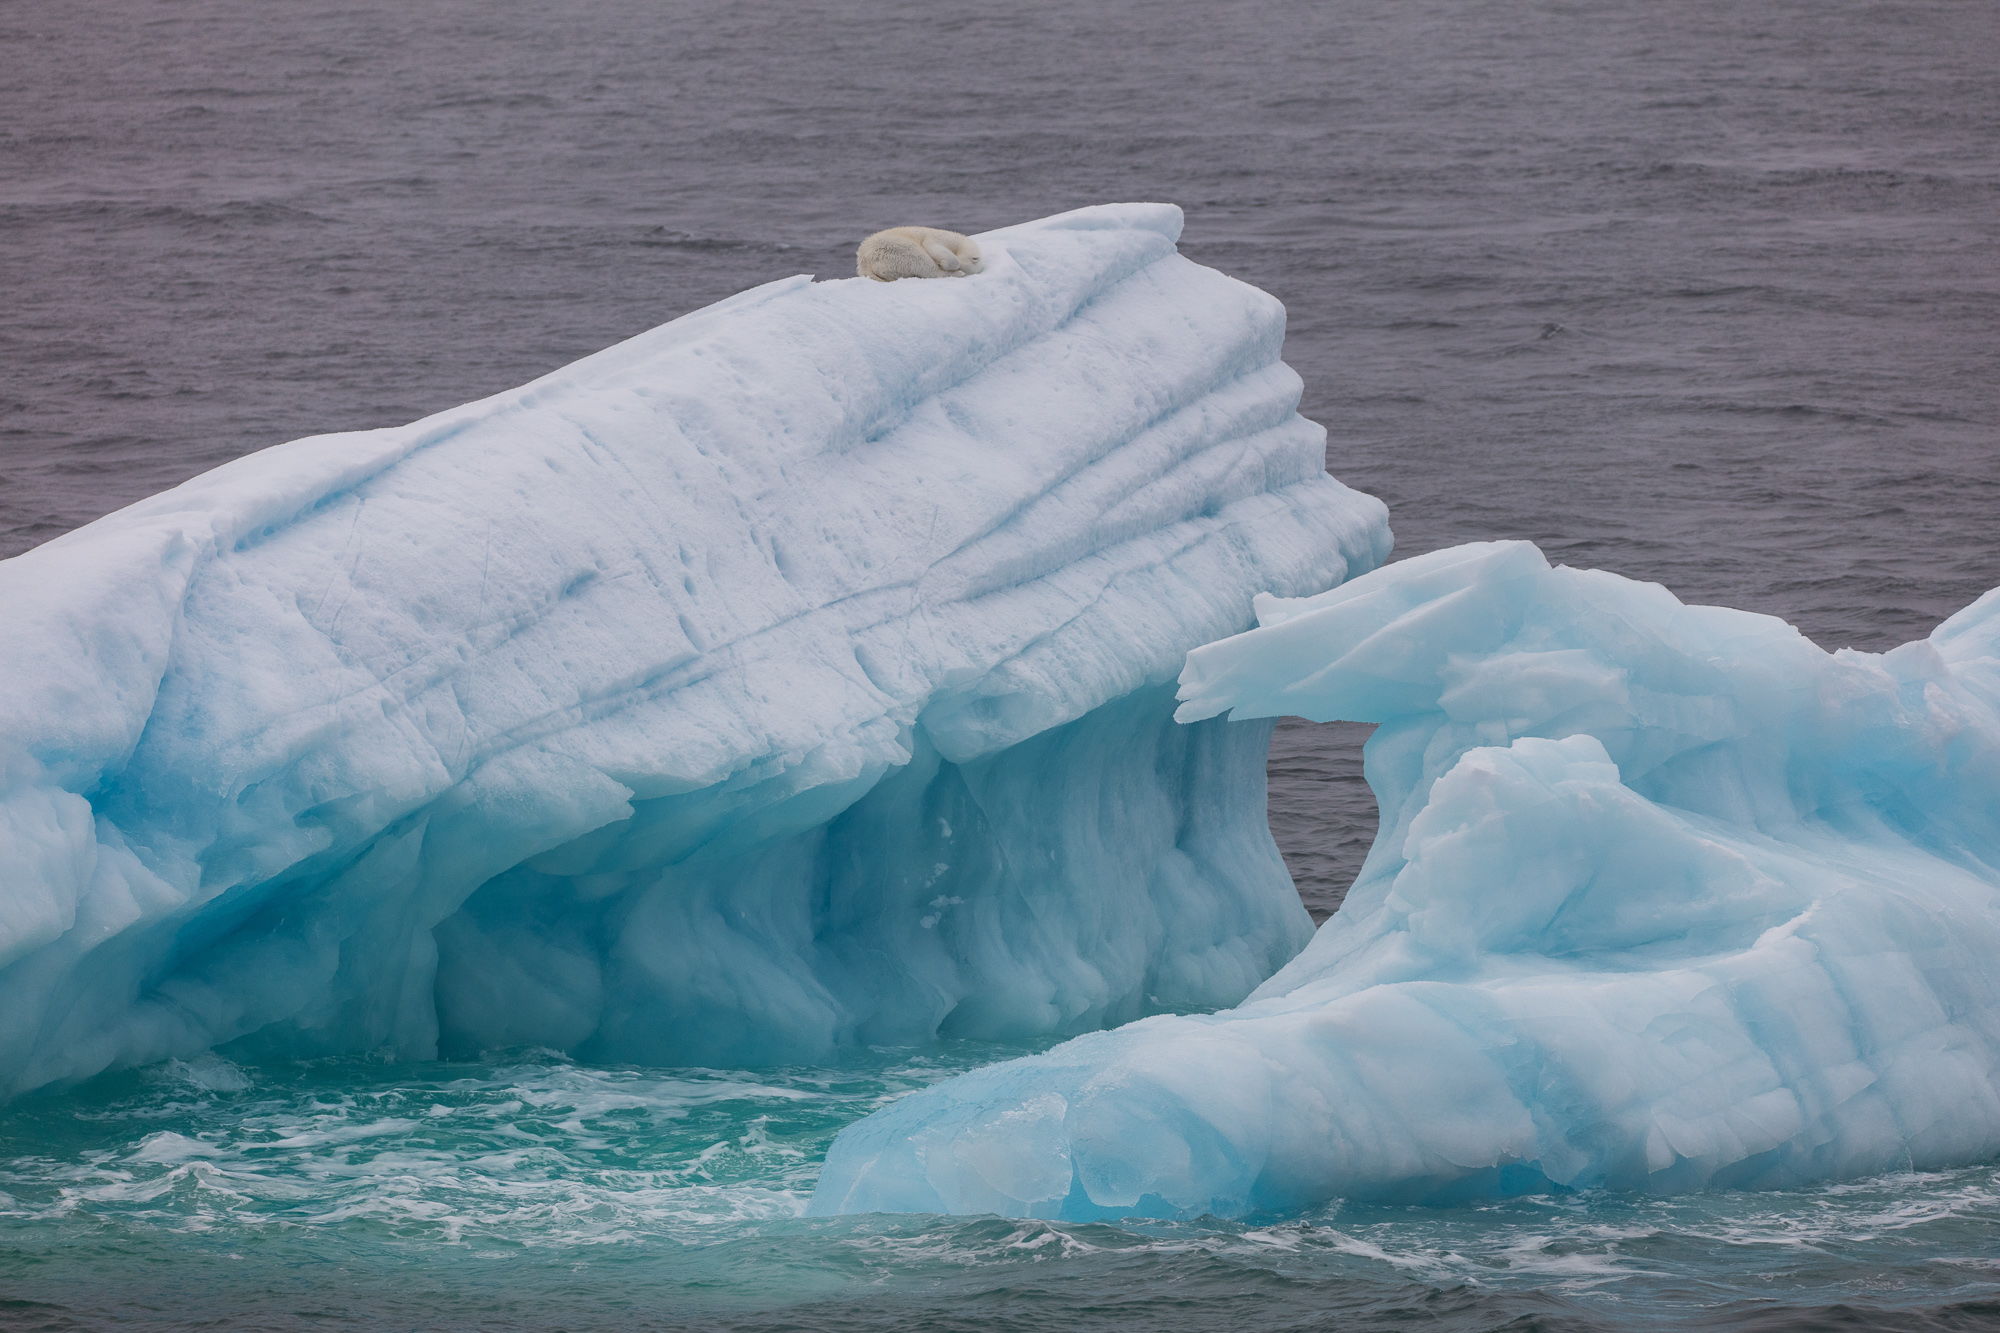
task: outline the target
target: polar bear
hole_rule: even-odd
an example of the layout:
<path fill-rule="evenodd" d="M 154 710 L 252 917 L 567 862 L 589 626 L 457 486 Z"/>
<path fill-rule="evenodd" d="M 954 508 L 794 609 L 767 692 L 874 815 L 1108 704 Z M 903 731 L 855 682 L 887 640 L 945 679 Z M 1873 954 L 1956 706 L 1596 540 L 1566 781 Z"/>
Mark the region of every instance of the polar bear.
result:
<path fill-rule="evenodd" d="M 983 261 L 979 245 L 967 236 L 947 230 L 917 226 L 903 226 L 880 231 L 864 239 L 857 251 L 857 271 L 860 276 L 884 282 L 910 277 L 926 278 L 959 277 L 982 272 Z"/>

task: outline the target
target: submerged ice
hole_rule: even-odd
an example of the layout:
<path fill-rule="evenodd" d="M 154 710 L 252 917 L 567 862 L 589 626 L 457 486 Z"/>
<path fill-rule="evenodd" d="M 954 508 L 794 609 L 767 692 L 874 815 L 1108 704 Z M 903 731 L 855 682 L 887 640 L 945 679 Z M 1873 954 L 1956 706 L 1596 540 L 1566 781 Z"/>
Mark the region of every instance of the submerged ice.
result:
<path fill-rule="evenodd" d="M 842 1133 L 814 1199 L 817 1211 L 911 1210 L 1069 1217 L 1272 1213 L 1340 1197 L 1432 1201 L 1561 1188 L 1683 1189 L 1786 1184 L 1974 1162 L 2000 1150 L 2000 590 L 1892 653 L 1824 652 L 1778 619 L 1680 602 L 1658 586 L 1548 565 L 1531 545 L 1504 543 L 1457 548 L 1393 565 L 1306 600 L 1259 599 L 1260 628 L 1192 653 L 1182 678 L 1182 718 L 1299 716 L 1376 722 L 1365 760 L 1381 809 L 1381 834 L 1345 903 L 1306 949 L 1237 1009 L 1201 1016 L 1157 1016 L 954 1079 L 893 1104 Z"/>
<path fill-rule="evenodd" d="M 527 1045 L 608 1058 L 725 1065 L 805 1058 L 851 1043 L 1069 1032 L 1165 1008 L 1233 1003 L 1298 948 L 1310 931 L 1263 825 L 1264 724 L 1173 725 L 1171 681 L 1189 647 L 1245 627 L 1254 590 L 1314 591 L 1381 560 L 1389 542 L 1382 507 L 1322 473 L 1323 432 L 1295 414 L 1300 381 L 1279 359 L 1284 314 L 1275 299 L 1176 255 L 1177 209 L 1135 204 L 1086 210 L 984 235 L 987 272 L 956 283 L 781 280 L 659 328 L 526 386 L 401 428 L 316 437 L 251 455 L 0 565 L 0 1094 L 214 1047 L 245 1055 L 385 1050 L 408 1056 Z"/>

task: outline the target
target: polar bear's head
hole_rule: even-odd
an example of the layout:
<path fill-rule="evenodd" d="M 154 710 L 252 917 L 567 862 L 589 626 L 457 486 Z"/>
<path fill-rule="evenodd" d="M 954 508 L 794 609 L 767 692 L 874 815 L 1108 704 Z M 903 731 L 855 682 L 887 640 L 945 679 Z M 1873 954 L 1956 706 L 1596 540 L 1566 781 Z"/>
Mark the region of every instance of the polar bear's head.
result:
<path fill-rule="evenodd" d="M 968 275 L 983 272 L 983 257 L 978 243 L 967 237 L 953 248 L 961 263 L 963 272 Z"/>

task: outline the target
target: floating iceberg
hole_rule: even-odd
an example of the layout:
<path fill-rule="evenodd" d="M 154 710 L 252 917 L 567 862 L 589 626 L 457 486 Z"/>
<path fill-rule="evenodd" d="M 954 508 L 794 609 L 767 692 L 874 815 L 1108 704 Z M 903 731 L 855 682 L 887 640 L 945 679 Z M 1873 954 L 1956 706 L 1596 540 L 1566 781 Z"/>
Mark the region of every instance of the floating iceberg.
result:
<path fill-rule="evenodd" d="M 1259 599 L 1260 628 L 1192 653 L 1182 679 L 1183 717 L 1298 715 L 1377 722 L 1365 763 L 1382 811 L 1381 834 L 1345 903 L 1307 949 L 1234 1011 L 1150 1018 L 923 1090 L 850 1127 L 835 1144 L 813 1205 L 818 1211 L 913 1210 L 1068 1217 L 1279 1213 L 1338 1197 L 1428 1201 L 1589 1186 L 1658 1191 L 1780 1185 L 1973 1162 L 2000 1152 L 2000 590 L 1892 653 L 1824 652 L 1778 619 L 1680 603 L 1661 587 L 1548 565 L 1531 545 L 1466 546 L 1399 563 L 1307 600 Z"/>
<path fill-rule="evenodd" d="M 1264 725 L 1173 725 L 1171 680 L 1188 648 L 1246 626 L 1260 585 L 1305 593 L 1380 562 L 1389 544 L 1383 506 L 1323 475 L 1323 431 L 1295 414 L 1300 381 L 1279 359 L 1284 311 L 1273 298 L 1176 255 L 1178 209 L 1135 204 L 1085 210 L 985 235 L 987 273 L 956 282 L 777 281 L 642 335 L 521 388 L 396 429 L 313 437 L 244 458 L 0 565 L 0 1094 L 222 1045 L 247 1056 L 381 1049 L 412 1057 L 514 1044 L 661 1062 L 744 1063 L 813 1057 L 850 1042 L 1074 1032 L 1159 1009 L 1233 1003 L 1304 943 L 1310 929 L 1263 825 Z"/>

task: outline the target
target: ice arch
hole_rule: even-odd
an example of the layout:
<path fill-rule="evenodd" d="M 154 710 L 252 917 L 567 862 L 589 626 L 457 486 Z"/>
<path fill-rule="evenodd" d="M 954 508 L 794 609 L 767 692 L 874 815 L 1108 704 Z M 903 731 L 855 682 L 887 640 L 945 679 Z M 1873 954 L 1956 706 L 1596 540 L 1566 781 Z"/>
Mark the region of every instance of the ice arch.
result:
<path fill-rule="evenodd" d="M 1681 603 L 1659 586 L 1549 565 L 1531 545 L 1496 542 L 1402 561 L 1307 600 L 1261 599 L 1259 629 L 1193 652 L 1182 678 L 1183 717 L 1301 715 L 1377 722 L 1366 767 L 1383 812 L 1380 834 L 1356 884 L 1311 945 L 1238 1008 L 1208 1015 L 1152 1017 L 925 1089 L 848 1128 L 833 1146 L 814 1208 L 1001 1213 L 1069 1217 L 1279 1213 L 1342 1197 L 1433 1201 L 1582 1186 L 1653 1190 L 1780 1185 L 1982 1161 L 2000 1152 L 2000 663 L 2000 592 L 1990 594 L 1922 639 L 1885 654 L 1824 652 L 1779 619 Z"/>

